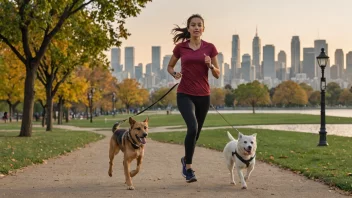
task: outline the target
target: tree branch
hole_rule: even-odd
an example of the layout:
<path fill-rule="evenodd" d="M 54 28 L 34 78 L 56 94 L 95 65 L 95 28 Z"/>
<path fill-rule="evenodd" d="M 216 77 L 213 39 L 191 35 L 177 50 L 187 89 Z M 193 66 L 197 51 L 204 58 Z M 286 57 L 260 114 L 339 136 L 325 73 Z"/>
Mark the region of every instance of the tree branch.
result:
<path fill-rule="evenodd" d="M 74 2 L 70 8 L 72 11 L 68 14 L 71 15 L 82 9 L 86 6 L 93 2 L 95 0 L 91 0 L 86 3 L 84 3 L 76 9 L 74 10 L 72 10 L 74 6 L 78 1 Z"/>
<path fill-rule="evenodd" d="M 1 34 L 0 35 L 0 40 L 4 40 L 2 41 L 7 44 L 16 55 L 24 64 L 26 63 L 26 59 L 22 56 L 16 48 L 10 43 L 8 39 Z"/>
<path fill-rule="evenodd" d="M 33 58 L 30 50 L 29 43 L 29 35 L 28 27 L 30 23 L 30 20 L 27 19 L 26 21 L 25 16 L 25 7 L 28 6 L 29 2 L 29 0 L 24 0 L 22 5 L 20 5 L 19 14 L 21 19 L 22 25 L 20 25 L 20 29 L 22 34 L 22 40 L 24 53 L 26 57 L 26 61 L 32 60 L 31 59 Z M 30 65 L 26 64 L 26 62 L 25 63 L 26 67 L 31 67 Z"/>

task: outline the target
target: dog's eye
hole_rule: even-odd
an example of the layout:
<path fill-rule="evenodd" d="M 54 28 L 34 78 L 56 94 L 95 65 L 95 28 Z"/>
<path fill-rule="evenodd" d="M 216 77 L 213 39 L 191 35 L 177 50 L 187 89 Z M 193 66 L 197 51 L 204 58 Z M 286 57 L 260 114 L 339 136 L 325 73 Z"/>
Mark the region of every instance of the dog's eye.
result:
<path fill-rule="evenodd" d="M 248 141 L 244 141 L 245 145 L 247 142 Z"/>
<path fill-rule="evenodd" d="M 145 125 L 144 127 L 145 131 L 147 128 Z"/>
<path fill-rule="evenodd" d="M 139 127 L 135 129 L 140 130 L 142 129 Z"/>
<path fill-rule="evenodd" d="M 253 141 L 251 141 L 251 144 L 253 144 Z"/>

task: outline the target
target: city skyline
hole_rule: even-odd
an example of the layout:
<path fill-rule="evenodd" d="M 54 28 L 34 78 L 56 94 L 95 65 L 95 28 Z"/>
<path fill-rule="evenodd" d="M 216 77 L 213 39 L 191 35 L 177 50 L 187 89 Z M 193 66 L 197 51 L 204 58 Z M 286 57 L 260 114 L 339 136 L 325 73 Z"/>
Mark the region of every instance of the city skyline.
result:
<path fill-rule="evenodd" d="M 352 15 L 347 8 L 352 7 L 352 3 L 346 0 L 342 0 L 332 5 L 326 0 L 313 0 L 309 2 L 298 0 L 294 2 L 288 2 L 284 3 L 277 0 L 273 0 L 265 3 L 258 0 L 254 0 L 250 2 L 236 2 L 224 0 L 215 4 L 208 0 L 197 0 L 188 2 L 185 5 L 185 0 L 174 1 L 168 0 L 155 0 L 146 6 L 136 18 L 127 19 L 126 27 L 132 35 L 126 40 L 122 40 L 121 51 L 121 56 L 124 57 L 124 48 L 132 45 L 135 49 L 135 65 L 141 63 L 145 65 L 152 62 L 152 46 L 161 46 L 161 57 L 172 54 L 173 47 L 171 30 L 175 24 L 184 26 L 187 19 L 192 13 L 199 13 L 205 18 L 205 30 L 202 39 L 212 43 L 217 47 L 218 51 L 223 53 L 224 57 L 224 62 L 231 64 L 231 40 L 233 35 L 239 35 L 240 41 L 240 59 L 245 54 L 250 54 L 252 57 L 252 42 L 258 27 L 258 35 L 261 40 L 261 46 L 270 45 L 274 45 L 276 53 L 282 50 L 287 53 L 287 67 L 291 67 L 291 42 L 292 36 L 299 36 L 301 44 L 300 56 L 302 61 L 303 53 L 303 48 L 314 47 L 314 40 L 323 39 L 329 44 L 330 65 L 335 64 L 334 55 L 336 49 L 342 49 L 345 55 L 352 50 L 352 38 L 348 35 L 352 35 L 352 28 L 348 26 L 348 20 Z M 294 15 L 295 11 L 299 11 L 299 15 Z M 222 11 L 214 13 L 216 9 Z M 110 59 L 109 52 L 107 52 L 108 58 Z M 196 6 L 202 4 L 202 6 Z"/>

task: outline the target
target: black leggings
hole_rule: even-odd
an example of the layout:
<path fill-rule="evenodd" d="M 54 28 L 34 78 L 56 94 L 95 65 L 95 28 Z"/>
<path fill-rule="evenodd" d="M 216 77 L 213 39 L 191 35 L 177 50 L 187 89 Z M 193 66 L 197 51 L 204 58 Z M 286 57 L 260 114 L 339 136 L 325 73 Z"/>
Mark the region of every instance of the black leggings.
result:
<path fill-rule="evenodd" d="M 192 160 L 195 148 L 196 142 L 197 141 L 209 108 L 210 104 L 210 96 L 194 96 L 182 93 L 177 93 L 177 102 L 178 108 L 187 126 L 187 132 L 184 143 L 185 147 L 185 158 L 186 164 L 192 164 Z"/>

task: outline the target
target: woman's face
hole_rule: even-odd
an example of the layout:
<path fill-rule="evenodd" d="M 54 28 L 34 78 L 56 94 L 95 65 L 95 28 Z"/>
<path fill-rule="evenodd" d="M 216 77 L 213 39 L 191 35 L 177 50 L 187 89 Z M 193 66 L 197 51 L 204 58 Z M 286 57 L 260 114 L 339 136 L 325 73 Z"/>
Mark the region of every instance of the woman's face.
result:
<path fill-rule="evenodd" d="M 195 17 L 196 18 L 192 18 L 189 25 L 188 30 L 192 38 L 193 37 L 200 37 L 204 31 L 204 25 L 202 19 Z"/>

